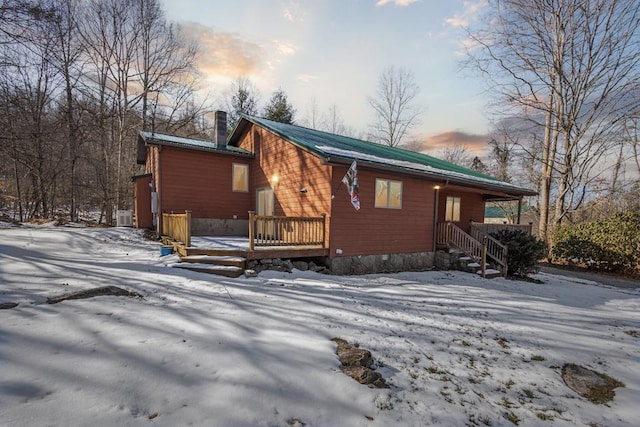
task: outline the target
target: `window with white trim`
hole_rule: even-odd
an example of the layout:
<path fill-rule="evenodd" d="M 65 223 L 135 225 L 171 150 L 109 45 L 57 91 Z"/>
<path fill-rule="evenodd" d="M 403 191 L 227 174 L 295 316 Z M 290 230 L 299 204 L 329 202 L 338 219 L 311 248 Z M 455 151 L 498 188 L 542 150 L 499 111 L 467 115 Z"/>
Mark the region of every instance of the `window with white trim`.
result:
<path fill-rule="evenodd" d="M 460 222 L 460 213 L 461 197 L 456 197 L 448 196 L 446 201 L 445 221 Z"/>
<path fill-rule="evenodd" d="M 237 192 L 249 192 L 249 175 L 248 177 L 249 169 L 249 165 L 245 164 L 233 163 L 232 168 L 232 191 Z"/>
<path fill-rule="evenodd" d="M 382 179 L 376 179 L 375 188 L 375 207 L 379 208 L 402 209 L 402 181 L 397 181 Z"/>

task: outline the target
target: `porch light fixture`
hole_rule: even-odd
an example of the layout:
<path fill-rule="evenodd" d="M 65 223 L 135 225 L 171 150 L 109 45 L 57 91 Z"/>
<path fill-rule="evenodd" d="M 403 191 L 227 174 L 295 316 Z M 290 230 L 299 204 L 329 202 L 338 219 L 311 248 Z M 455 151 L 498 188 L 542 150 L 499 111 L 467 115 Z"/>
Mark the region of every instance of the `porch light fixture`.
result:
<path fill-rule="evenodd" d="M 270 182 L 273 187 L 279 183 L 279 176 L 277 174 L 273 174 L 271 177 Z"/>
<path fill-rule="evenodd" d="M 308 189 L 307 191 L 306 187 L 302 187 L 300 190 L 301 193 L 307 193 Z"/>
<path fill-rule="evenodd" d="M 436 185 L 432 188 L 434 188 L 434 190 L 439 190 L 440 189 L 440 185 Z"/>

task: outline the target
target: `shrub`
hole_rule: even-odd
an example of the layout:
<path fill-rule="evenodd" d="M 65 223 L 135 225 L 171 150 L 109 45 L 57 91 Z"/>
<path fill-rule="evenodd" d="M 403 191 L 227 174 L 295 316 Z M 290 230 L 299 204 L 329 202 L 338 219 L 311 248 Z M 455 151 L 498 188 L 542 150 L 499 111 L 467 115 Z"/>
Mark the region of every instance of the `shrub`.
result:
<path fill-rule="evenodd" d="M 503 229 L 490 234 L 491 236 L 507 246 L 508 250 L 507 262 L 508 266 L 508 275 L 524 277 L 531 273 L 537 272 L 539 268 L 538 261 L 546 255 L 546 246 L 544 242 L 529 234 L 520 230 L 515 230 Z"/>
<path fill-rule="evenodd" d="M 640 212 L 628 212 L 626 213 L 617 213 L 606 219 L 562 228 L 557 231 L 554 237 L 554 246 L 552 250 L 552 257 L 556 260 L 561 260 L 575 264 L 583 264 L 595 269 L 609 271 L 627 271 L 633 273 L 640 273 Z"/>

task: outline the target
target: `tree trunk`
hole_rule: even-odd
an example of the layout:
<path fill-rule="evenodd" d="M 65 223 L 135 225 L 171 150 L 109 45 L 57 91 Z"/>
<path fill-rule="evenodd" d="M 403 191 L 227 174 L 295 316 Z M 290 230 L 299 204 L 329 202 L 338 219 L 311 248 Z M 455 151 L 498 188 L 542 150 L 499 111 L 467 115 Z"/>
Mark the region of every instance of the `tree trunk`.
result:
<path fill-rule="evenodd" d="M 549 241 L 548 236 L 549 214 L 550 208 L 550 196 L 551 184 L 553 177 L 553 172 L 555 152 L 554 121 L 553 113 L 554 95 L 554 89 L 550 87 L 549 94 L 549 104 L 547 108 L 545 119 L 545 133 L 543 145 L 542 160 L 541 185 L 540 192 L 540 208 L 539 233 L 539 238 L 547 242 Z"/>

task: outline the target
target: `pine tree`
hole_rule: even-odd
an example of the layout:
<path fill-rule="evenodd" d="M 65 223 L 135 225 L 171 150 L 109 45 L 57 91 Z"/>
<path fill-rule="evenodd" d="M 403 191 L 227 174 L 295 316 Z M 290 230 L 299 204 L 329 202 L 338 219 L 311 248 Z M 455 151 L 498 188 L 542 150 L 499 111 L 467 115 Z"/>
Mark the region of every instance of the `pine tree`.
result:
<path fill-rule="evenodd" d="M 282 89 L 279 89 L 273 93 L 265 109 L 264 115 L 266 119 L 288 124 L 294 124 L 294 116 L 296 111 L 288 101 L 286 94 Z"/>

